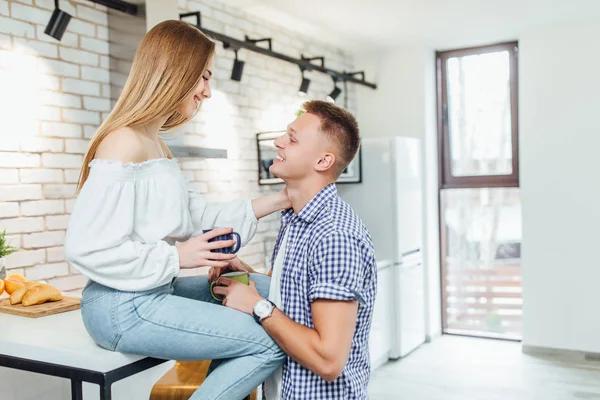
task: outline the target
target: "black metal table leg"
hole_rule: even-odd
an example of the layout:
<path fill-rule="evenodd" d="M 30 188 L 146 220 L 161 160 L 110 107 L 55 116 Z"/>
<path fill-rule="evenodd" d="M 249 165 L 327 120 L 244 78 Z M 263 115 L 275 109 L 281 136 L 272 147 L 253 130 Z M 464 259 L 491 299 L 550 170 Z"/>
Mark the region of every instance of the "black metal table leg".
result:
<path fill-rule="evenodd" d="M 111 400 L 111 384 L 110 384 L 105 383 L 100 385 L 100 400 Z"/>
<path fill-rule="evenodd" d="M 82 384 L 82 380 L 71 379 L 71 399 L 74 400 L 83 400 Z"/>
<path fill-rule="evenodd" d="M 72 400 L 83 400 L 82 382 L 87 382 L 99 385 L 100 391 L 100 400 L 112 400 L 111 389 L 113 383 L 164 363 L 169 360 L 148 357 L 123 366 L 107 372 L 103 372 L 79 368 L 67 365 L 55 364 L 37 360 L 12 356 L 4 354 L 0 354 L 0 367 L 4 367 L 64 378 L 71 380 L 71 394 Z"/>

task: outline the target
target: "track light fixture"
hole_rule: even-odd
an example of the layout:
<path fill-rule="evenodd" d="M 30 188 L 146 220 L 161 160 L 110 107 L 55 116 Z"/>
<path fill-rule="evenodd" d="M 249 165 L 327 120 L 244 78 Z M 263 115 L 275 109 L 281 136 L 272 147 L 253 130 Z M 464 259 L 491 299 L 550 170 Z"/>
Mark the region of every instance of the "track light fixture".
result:
<path fill-rule="evenodd" d="M 327 97 L 326 99 L 331 102 L 335 103 L 335 101 L 340 94 L 341 94 L 342 90 L 336 85 L 332 91 Z"/>
<path fill-rule="evenodd" d="M 351 77 L 356 77 L 354 76 L 359 75 L 361 76 L 360 80 L 363 81 L 365 81 L 365 75 L 364 71 L 356 71 L 358 72 L 353 72 L 345 73 L 346 76 Z"/>
<path fill-rule="evenodd" d="M 255 39 L 250 39 L 248 35 L 245 35 L 245 41 L 252 44 L 256 45 L 257 43 L 264 42 L 268 42 L 268 48 L 271 52 L 272 50 L 272 40 L 271 38 Z"/>
<path fill-rule="evenodd" d="M 44 33 L 60 41 L 71 19 L 71 15 L 59 9 L 59 1 L 55 0 L 55 8 L 52 14 Z"/>
<path fill-rule="evenodd" d="M 115 10 L 129 14 L 134 16 L 138 14 L 138 5 L 122 0 L 90 0 L 91 2 L 102 5 Z M 137 1 L 137 3 L 143 4 L 143 1 Z"/>
<path fill-rule="evenodd" d="M 326 98 L 327 101 L 334 103 L 337 98 L 341 93 L 342 91 L 337 85 L 337 79 L 334 77 L 332 77 L 334 85 L 334 89 L 332 91 Z"/>
<path fill-rule="evenodd" d="M 197 11 L 185 13 L 179 14 L 181 20 L 195 17 L 195 21 L 193 25 L 215 40 L 221 41 L 223 44 L 238 50 L 245 49 L 266 56 L 297 65 L 307 71 L 314 71 L 327 74 L 333 78 L 334 82 L 341 81 L 345 83 L 354 83 L 375 89 L 378 88 L 376 84 L 366 81 L 362 73 L 362 79 L 358 79 L 354 77 L 353 73 L 350 74 L 325 67 L 324 57 L 317 57 L 309 58 L 302 56 L 302 58 L 296 58 L 272 50 L 272 38 L 256 39 L 250 39 L 246 34 L 244 40 L 242 40 L 201 27 L 201 13 Z M 333 92 L 329 95 L 332 99 L 338 97 L 342 90 L 336 86 Z M 258 42 L 268 42 L 268 48 L 257 46 Z M 239 61 L 236 56 L 236 63 L 234 67 L 240 69 L 243 62 Z M 319 60 L 321 65 L 311 63 L 316 60 Z M 303 83 L 301 87 L 305 85 L 307 80 L 303 76 Z M 125 2 L 122 0 L 109 0 L 112 2 L 116 1 Z M 110 1 L 108 0 L 90 0 L 93 1 Z M 232 80 L 234 78 L 232 73 Z"/>
<path fill-rule="evenodd" d="M 303 55 L 301 55 L 301 59 L 304 61 L 308 61 L 309 63 L 316 60 L 321 62 L 321 67 L 324 68 L 325 68 L 325 64 L 324 57 L 311 57 L 313 58 L 306 57 Z"/>
<path fill-rule="evenodd" d="M 235 81 L 240 82 L 243 74 L 243 70 L 245 63 L 244 61 L 238 59 L 238 50 L 234 50 L 235 52 L 235 58 L 232 71 L 231 78 L 231 79 Z"/>
<path fill-rule="evenodd" d="M 302 81 L 299 90 L 299 95 L 305 95 L 308 93 L 308 89 L 311 81 L 309 80 L 311 79 L 306 78 L 304 74 L 305 70 L 304 68 L 301 68 L 302 77 Z"/>

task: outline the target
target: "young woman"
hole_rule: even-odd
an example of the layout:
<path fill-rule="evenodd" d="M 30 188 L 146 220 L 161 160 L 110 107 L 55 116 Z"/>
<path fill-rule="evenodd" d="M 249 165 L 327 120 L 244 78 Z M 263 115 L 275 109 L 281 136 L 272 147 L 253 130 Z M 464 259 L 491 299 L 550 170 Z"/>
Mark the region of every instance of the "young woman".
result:
<path fill-rule="evenodd" d="M 210 85 L 216 44 L 194 27 L 181 21 L 164 21 L 150 30 L 139 45 L 126 85 L 113 110 L 92 139 L 82 167 L 79 185 L 80 191 L 71 216 L 65 243 L 65 259 L 90 280 L 82 295 L 82 319 L 91 337 L 101 346 L 111 350 L 168 359 L 189 360 L 221 359 L 192 399 L 240 399 L 247 395 L 284 362 L 285 355 L 264 330 L 251 316 L 223 307 L 211 298 L 207 276 L 177 278 L 180 269 L 204 266 L 223 267 L 235 256 L 210 251 L 233 245 L 231 241 L 208 242 L 211 238 L 236 230 L 245 244 L 256 232 L 257 219 L 290 206 L 286 191 L 249 201 L 234 201 L 223 204 L 209 204 L 188 188 L 177 162 L 159 136 L 159 131 L 173 128 L 191 119 L 205 100 L 211 97 Z M 268 277 L 250 276 L 266 298 L 269 284 Z"/>

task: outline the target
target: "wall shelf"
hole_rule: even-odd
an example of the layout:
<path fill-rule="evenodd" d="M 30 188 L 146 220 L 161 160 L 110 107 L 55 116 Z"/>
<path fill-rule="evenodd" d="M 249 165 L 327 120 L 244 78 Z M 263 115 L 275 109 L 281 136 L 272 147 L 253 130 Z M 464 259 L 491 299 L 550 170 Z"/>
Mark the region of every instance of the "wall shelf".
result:
<path fill-rule="evenodd" d="M 179 159 L 185 158 L 189 158 L 222 159 L 227 158 L 227 149 L 218 149 L 190 146 L 170 145 L 169 148 L 173 154 L 173 156 Z"/>

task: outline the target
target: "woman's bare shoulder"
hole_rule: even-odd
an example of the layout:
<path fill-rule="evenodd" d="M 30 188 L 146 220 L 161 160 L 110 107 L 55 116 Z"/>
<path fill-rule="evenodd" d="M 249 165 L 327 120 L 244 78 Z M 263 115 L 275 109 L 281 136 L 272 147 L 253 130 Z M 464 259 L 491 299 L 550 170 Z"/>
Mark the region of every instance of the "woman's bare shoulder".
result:
<path fill-rule="evenodd" d="M 109 133 L 101 142 L 95 154 L 95 158 L 115 161 L 119 161 L 125 163 L 137 163 L 146 161 L 147 157 L 147 153 L 141 135 L 129 127 L 123 127 Z"/>

